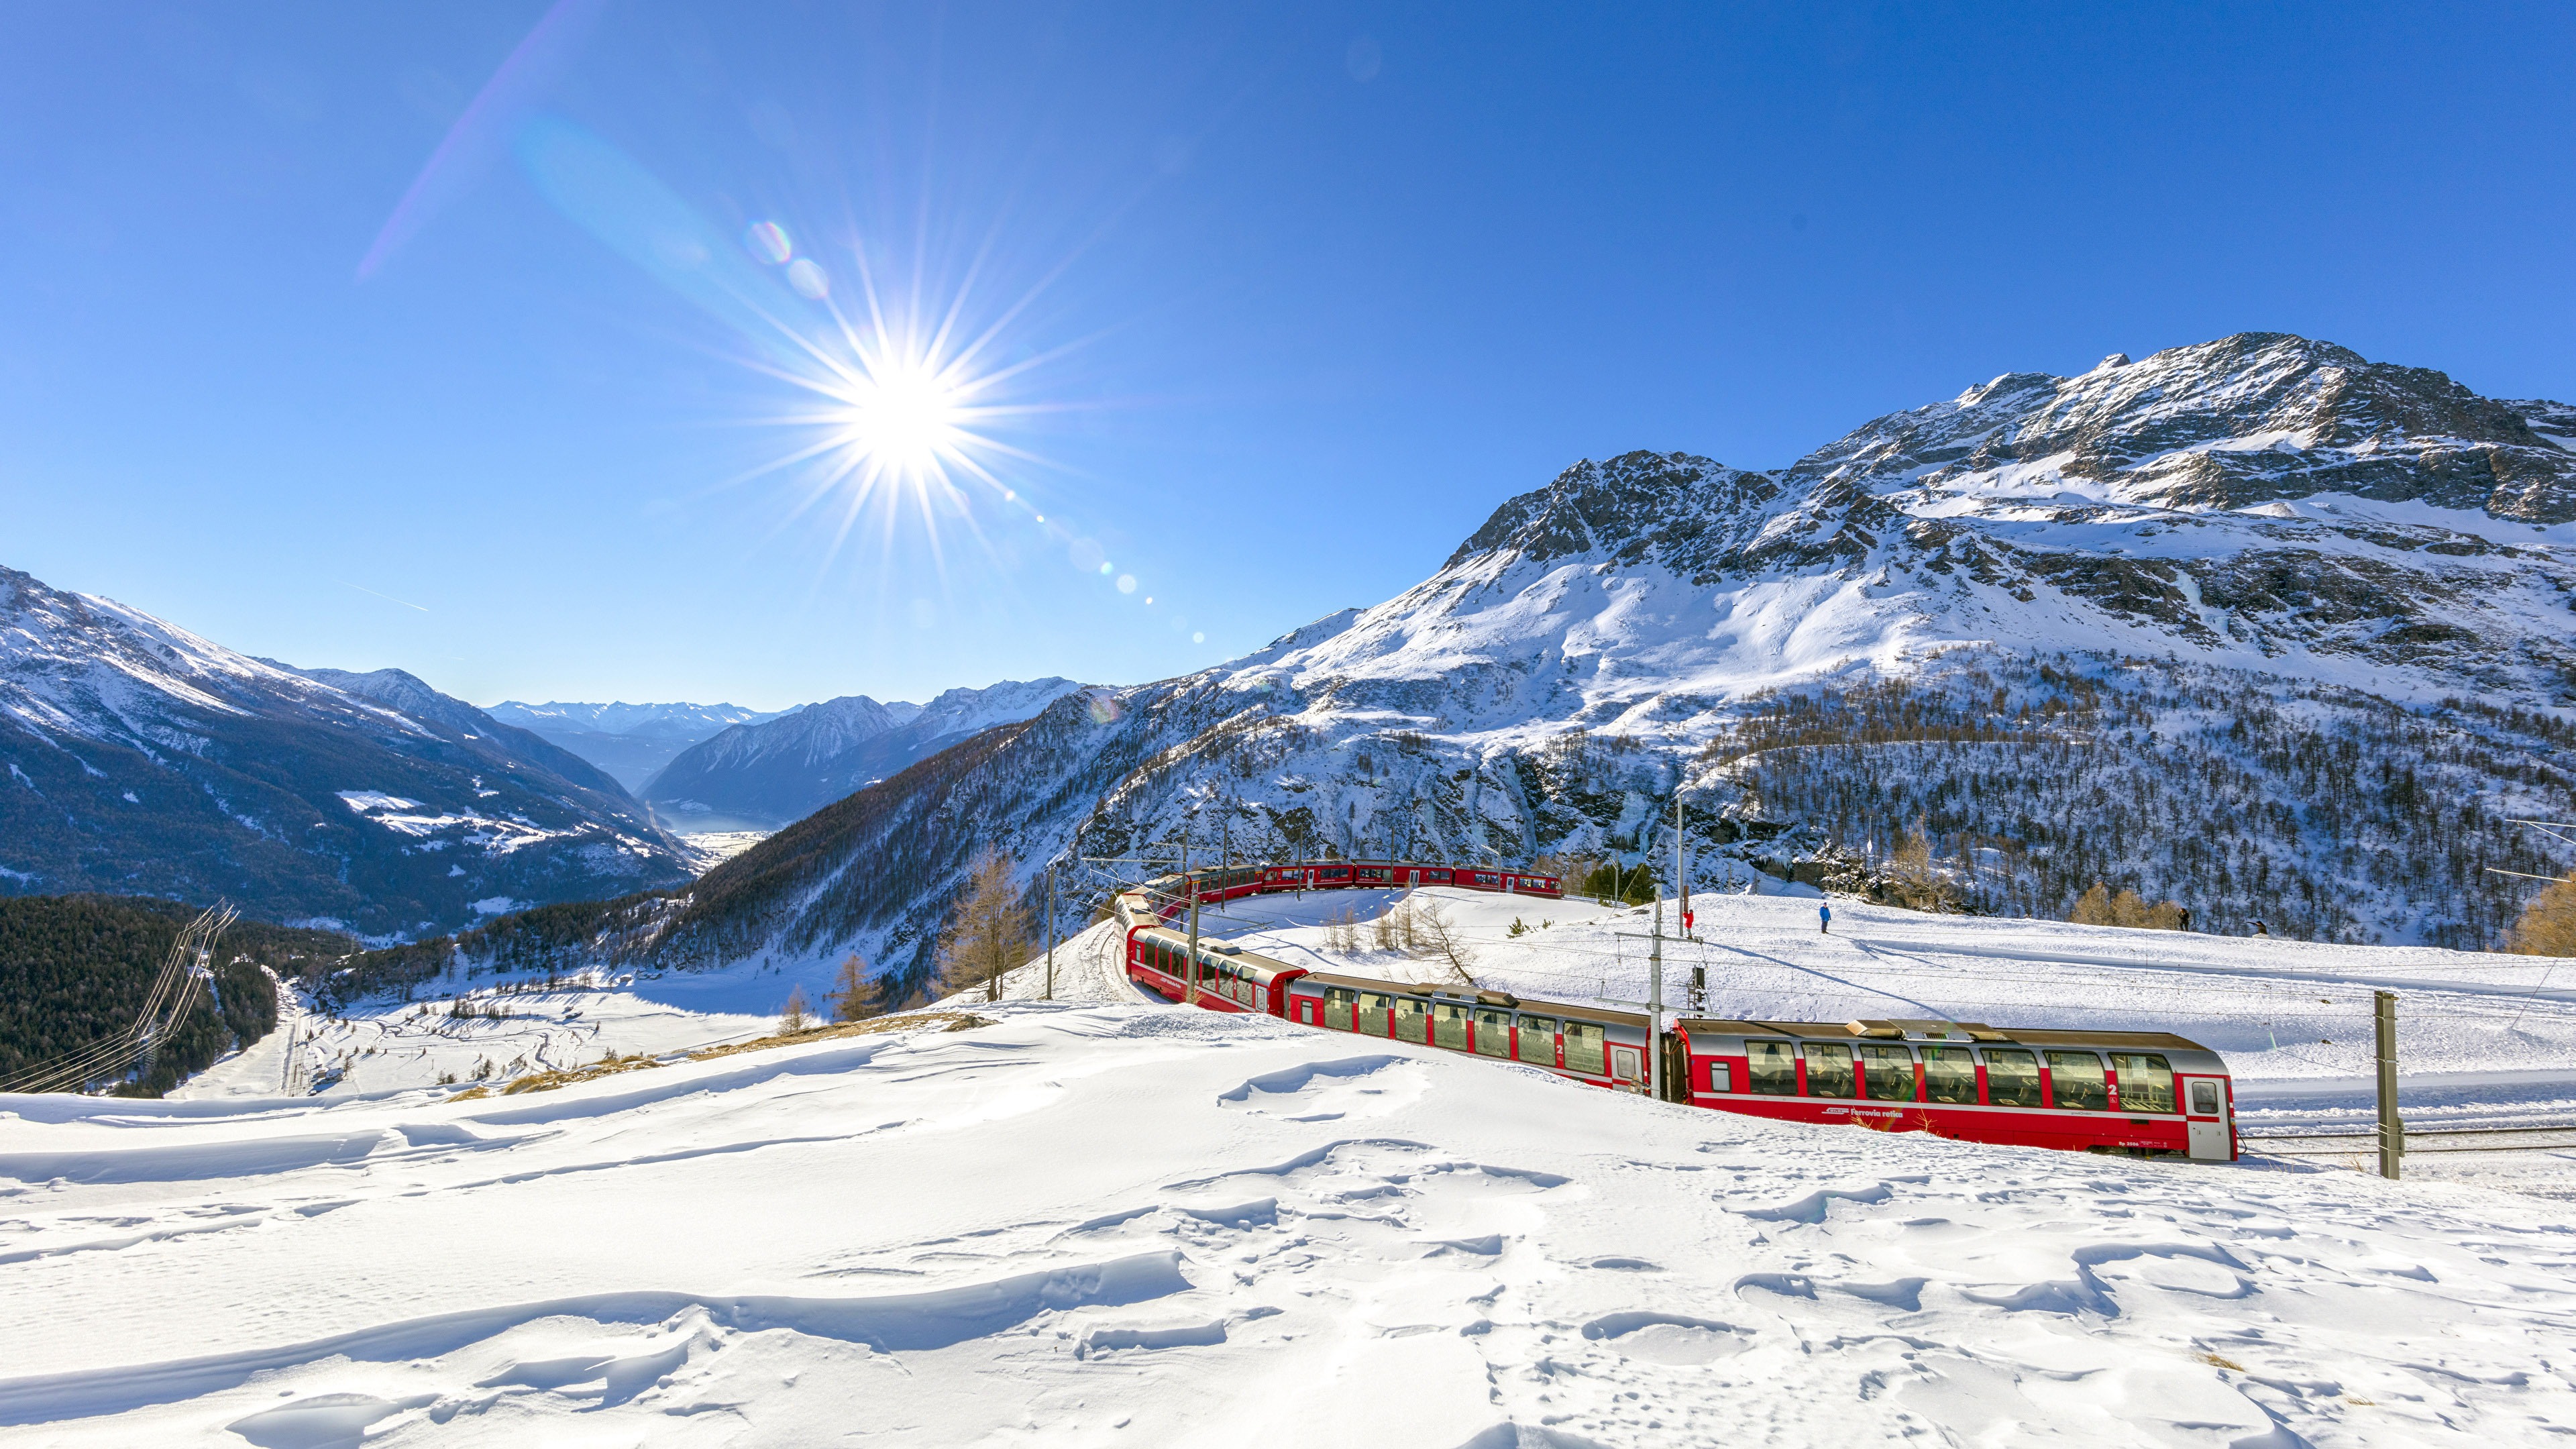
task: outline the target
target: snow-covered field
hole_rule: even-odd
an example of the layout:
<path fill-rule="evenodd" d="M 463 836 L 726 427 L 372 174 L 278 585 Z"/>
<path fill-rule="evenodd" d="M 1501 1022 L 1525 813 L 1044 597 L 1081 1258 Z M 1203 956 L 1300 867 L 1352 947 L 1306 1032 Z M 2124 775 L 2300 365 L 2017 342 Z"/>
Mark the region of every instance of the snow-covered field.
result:
<path fill-rule="evenodd" d="M 764 830 L 740 830 L 688 833 L 677 837 L 692 852 L 693 862 L 701 873 L 752 848 L 775 832 Z"/>
<path fill-rule="evenodd" d="M 499 997 L 513 1017 L 464 1021 L 408 1008 L 293 1024 L 319 1089 L 287 1098 L 285 1032 L 159 1102 L 0 1096 L 1 1439 L 13 1444 L 850 1443 L 1629 1445 L 1930 1441 L 2326 1445 L 2537 1442 L 2576 1430 L 2576 1241 L 2565 1221 L 2566 1159 L 2534 1152 L 2491 1182 L 2405 1181 L 2279 1158 L 2229 1167 L 2097 1158 L 1761 1122 L 1574 1087 L 1511 1065 L 1141 1002 L 1122 980 L 1107 929 L 1059 947 L 1052 1004 L 1033 964 L 978 1027 L 822 1040 L 690 1062 L 681 1048 L 758 1034 L 792 982 L 775 974 L 605 979 Z M 1683 1003 L 1704 954 L 1711 1012 L 1825 1019 L 1927 1010 L 2007 1023 L 2142 1022 L 2194 1034 L 2230 1054 L 2250 1114 L 2345 1111 L 2365 1069 L 2368 990 L 2394 982 L 2405 999 L 2411 1111 L 2561 1111 L 2576 1094 L 2576 1014 L 2541 962 L 1939 918 L 1836 902 L 1835 936 L 1816 933 L 1812 897 L 1702 898 L 1700 946 L 1667 947 L 1666 992 Z M 1480 982 L 1558 998 L 1640 992 L 1650 914 L 1458 896 Z M 1395 904 L 1355 893 L 1237 903 L 1202 926 L 1279 955 L 1322 948 L 1326 915 Z M 612 1051 L 663 1054 L 668 1064 L 540 1093 L 459 1101 L 435 1079 L 477 1061 L 574 1065 Z M 1402 979 L 1426 973 L 1408 958 L 1361 954 L 1350 968 Z"/>

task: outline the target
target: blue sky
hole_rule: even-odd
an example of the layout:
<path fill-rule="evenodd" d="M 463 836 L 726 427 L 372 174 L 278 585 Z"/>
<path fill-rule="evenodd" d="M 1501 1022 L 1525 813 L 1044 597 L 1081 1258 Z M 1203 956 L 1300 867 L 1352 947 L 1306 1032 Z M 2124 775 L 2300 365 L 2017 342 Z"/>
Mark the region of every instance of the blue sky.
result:
<path fill-rule="evenodd" d="M 0 13 L 0 563 L 148 609 L 232 646 L 302 664 L 406 668 L 467 699 L 723 699 L 767 708 L 854 691 L 890 698 L 1043 673 L 1137 682 L 1220 661 L 1339 606 L 1372 603 L 1422 578 L 1497 506 L 1580 458 L 1645 447 L 1776 466 L 1866 420 L 2012 370 L 2067 370 L 2246 329 L 2296 331 L 2450 374 L 2488 395 L 2576 397 L 2576 13 L 2562 6 L 1780 7 L 731 5 L 515 2 L 421 6 L 14 6 Z M 989 383 L 985 472 L 931 508 L 880 487 L 844 533 L 849 494 L 782 460 L 827 438 L 806 385 L 871 279 L 893 317 L 954 315 Z M 821 273 L 815 302 L 748 228 L 763 221 Z"/>

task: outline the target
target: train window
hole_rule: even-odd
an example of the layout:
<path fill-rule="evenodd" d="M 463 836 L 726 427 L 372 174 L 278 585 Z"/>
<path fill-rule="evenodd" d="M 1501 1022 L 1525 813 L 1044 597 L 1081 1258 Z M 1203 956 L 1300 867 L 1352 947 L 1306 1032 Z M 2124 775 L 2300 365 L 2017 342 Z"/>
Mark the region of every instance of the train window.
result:
<path fill-rule="evenodd" d="M 2061 1109 L 2094 1111 L 2107 1110 L 2109 1103 L 2108 1087 L 2100 1058 L 2090 1051 L 2048 1051 L 2045 1055 L 2051 1081 L 2053 1106 Z"/>
<path fill-rule="evenodd" d="M 1517 1060 L 1554 1068 L 1557 1063 L 1556 1022 L 1552 1018 L 1524 1015 L 1518 1018 Z"/>
<path fill-rule="evenodd" d="M 1388 1035 L 1387 1014 L 1389 999 L 1384 995 L 1362 992 L 1359 996 L 1357 1006 L 1359 1032 L 1381 1037 Z"/>
<path fill-rule="evenodd" d="M 2215 1116 L 2220 1114 L 2220 1097 L 2218 1084 L 2213 1081 L 2202 1080 L 2191 1083 L 2191 1107 L 2194 1115 Z"/>
<path fill-rule="evenodd" d="M 1511 1016 L 1509 1012 L 1490 1008 L 1479 1008 L 1474 1013 L 1474 1048 L 1477 1054 L 1495 1057 L 1508 1057 L 1510 1053 L 1510 1037 Z"/>
<path fill-rule="evenodd" d="M 1906 1047 L 1881 1044 L 1863 1044 L 1853 1048 L 1859 1058 L 1866 1098 L 1878 1101 L 1913 1101 L 1917 1095 L 1912 1055 Z"/>
<path fill-rule="evenodd" d="M 1808 1095 L 1832 1098 L 1852 1098 L 1859 1095 L 1851 1048 L 1842 1044 L 1808 1043 L 1802 1048 L 1807 1063 L 1806 1082 Z"/>
<path fill-rule="evenodd" d="M 1323 1024 L 1326 1028 L 1350 1031 L 1355 1029 L 1354 1016 L 1356 994 L 1347 988 L 1326 987 L 1324 995 Z"/>
<path fill-rule="evenodd" d="M 2043 1105 L 2037 1058 L 2033 1052 L 2020 1049 L 1989 1048 L 1982 1053 L 1987 1069 L 1987 1092 L 1989 1105 L 2024 1107 L 2037 1107 Z"/>
<path fill-rule="evenodd" d="M 2116 1074 L 2121 1109 L 2130 1112 L 2170 1113 L 2176 1111 L 2171 1068 L 2167 1059 L 2159 1055 L 2113 1054 L 2111 1067 Z"/>
<path fill-rule="evenodd" d="M 1606 1075 L 1605 1044 L 1605 1028 L 1595 1023 L 1567 1019 L 1563 1025 L 1564 1066 L 1566 1070 L 1587 1075 Z"/>
<path fill-rule="evenodd" d="M 1463 1051 L 1468 1048 L 1468 1031 L 1469 1009 L 1456 1003 L 1434 1002 L 1431 1007 L 1434 1046 Z"/>
<path fill-rule="evenodd" d="M 1797 1091 L 1796 1068 L 1791 1043 L 1755 1040 L 1746 1043 L 1751 1091 L 1758 1094 L 1777 1095 L 1794 1095 Z"/>
<path fill-rule="evenodd" d="M 1921 1048 L 1926 1098 L 1933 1103 L 1975 1105 L 1978 1101 L 1976 1071 L 1968 1049 L 1963 1047 L 1927 1045 Z"/>
<path fill-rule="evenodd" d="M 1394 1036 L 1400 1040 L 1426 1045 L 1429 1039 L 1428 1022 L 1424 1003 L 1414 999 L 1398 997 L 1394 999 Z"/>

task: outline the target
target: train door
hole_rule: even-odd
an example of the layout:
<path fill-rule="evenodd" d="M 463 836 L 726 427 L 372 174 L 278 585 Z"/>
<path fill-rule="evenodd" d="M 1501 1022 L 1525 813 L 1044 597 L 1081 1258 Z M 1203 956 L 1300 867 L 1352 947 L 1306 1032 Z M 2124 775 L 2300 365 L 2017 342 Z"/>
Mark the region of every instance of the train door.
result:
<path fill-rule="evenodd" d="M 2219 1078 L 2181 1078 L 2186 1110 L 2188 1156 L 2194 1160 L 2228 1161 L 2234 1158 L 2232 1133 L 2225 1085 Z"/>
<path fill-rule="evenodd" d="M 1614 1044 L 1609 1047 L 1610 1073 L 1616 1086 L 1625 1090 L 1643 1091 L 1644 1070 L 1642 1049 L 1638 1046 Z"/>

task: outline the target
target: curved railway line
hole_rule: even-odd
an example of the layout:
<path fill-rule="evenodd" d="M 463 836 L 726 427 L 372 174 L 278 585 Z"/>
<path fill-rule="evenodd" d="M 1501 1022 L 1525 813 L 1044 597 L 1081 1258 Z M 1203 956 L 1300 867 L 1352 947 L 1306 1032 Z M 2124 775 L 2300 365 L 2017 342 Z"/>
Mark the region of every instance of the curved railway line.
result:
<path fill-rule="evenodd" d="M 2218 1054 L 2174 1033 L 2011 1029 L 1945 1019 L 1857 1020 L 1841 1023 L 1649 1017 L 1593 1003 L 1545 1001 L 1479 987 L 1470 980 L 1395 982 L 1302 966 L 1200 935 L 1207 904 L 1270 892 L 1437 885 L 1561 900 L 1561 880 L 1537 873 L 1396 861 L 1330 861 L 1235 867 L 1167 875 L 1117 893 L 1111 911 L 1124 935 L 1127 977 L 1165 1001 L 1217 1011 L 1258 1013 L 1317 1028 L 1402 1041 L 1528 1066 L 1602 1088 L 1659 1094 L 1672 1102 L 1775 1119 L 1920 1131 L 1965 1140 L 2230 1162 L 2240 1156 L 2232 1079 Z"/>

